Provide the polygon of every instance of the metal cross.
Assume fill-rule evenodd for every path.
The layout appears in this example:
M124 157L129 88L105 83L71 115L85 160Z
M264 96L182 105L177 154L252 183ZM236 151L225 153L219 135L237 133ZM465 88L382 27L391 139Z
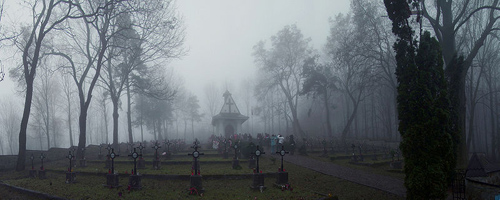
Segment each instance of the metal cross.
M40 156L41 162L41 168L43 171L43 161L45 157L43 153L42 152Z
M136 148L134 148L133 153L130 155L127 156L131 156L134 160L134 169L132 173L132 174L136 174L137 175L136 163L136 159L140 156L142 156L142 154L138 154L136 151Z
M163 143L167 145L167 152L171 152L169 150L169 148L172 143L168 140L165 142Z
M194 147L195 151L194 149L193 153L189 153L188 155L191 155L194 159L195 160L194 165L195 171L195 175L199 175L198 168L198 160L197 160L200 155L204 155L204 153L200 153L198 150L198 146L196 144Z
M70 163L69 170L69 172L71 172L72 166L72 160L74 156L73 156L71 151L70 150L68 156L65 157L68 158Z
M156 143L155 144L152 148L156 149L155 150L155 159L158 160L159 160L158 153L159 152L157 152L159 148L160 148L162 147L157 145L159 144Z
M263 154L265 154L265 152L263 152L259 149L259 145L257 145L257 147L256 151L252 153L252 154L256 156L257 160L256 161L256 169L257 173L260 173L259 168L259 157Z
M282 172L284 171L283 168L284 170L283 165L283 156L284 158L285 154L289 154L289 152L284 150L284 146L282 146L282 150L281 150L277 152L276 153L276 154L280 154L281 158L281 167L279 171Z
M142 150L145 148L142 144L141 142L139 146L138 149L139 147L141 158L142 156Z
M232 147L235 149L235 154L234 159L238 159L237 154L237 152L238 148L239 148L237 143L234 143L236 144Z
M112 148L111 151L110 158L112 159L112 163L111 174L114 174L114 159L117 157L119 157L119 155L116 155L114 152L114 148Z
M108 150L108 154L107 155L109 156L111 152L112 147L111 146L108 142L108 146L105 148Z

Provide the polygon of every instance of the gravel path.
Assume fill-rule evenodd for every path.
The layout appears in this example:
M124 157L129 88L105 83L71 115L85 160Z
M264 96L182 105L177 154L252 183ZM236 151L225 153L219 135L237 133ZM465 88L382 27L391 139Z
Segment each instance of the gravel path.
M332 163L324 162L303 156L297 155L292 156L285 156L283 159L291 163L311 169L319 172L325 174L340 178L345 180L364 185L388 192L402 197L406 197L406 189L404 186L404 181L399 179L387 176L369 173L364 171L343 166Z

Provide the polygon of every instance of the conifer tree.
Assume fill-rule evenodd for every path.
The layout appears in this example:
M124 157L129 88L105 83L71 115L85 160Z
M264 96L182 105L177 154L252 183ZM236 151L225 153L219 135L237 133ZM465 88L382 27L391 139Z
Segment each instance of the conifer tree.
M399 129L402 139L400 146L405 162L405 186L407 190L407 199L444 199L451 175L455 167L454 144L451 136L449 102L447 83L444 77L443 64L443 59L439 43L435 38L431 38L430 33L426 32L420 36L419 44L413 39L413 31L408 21L410 14L409 5L406 0L384 0L389 17L393 22L393 33L399 37L394 46L396 53L397 66L396 73L398 84L398 95L397 99L398 105Z

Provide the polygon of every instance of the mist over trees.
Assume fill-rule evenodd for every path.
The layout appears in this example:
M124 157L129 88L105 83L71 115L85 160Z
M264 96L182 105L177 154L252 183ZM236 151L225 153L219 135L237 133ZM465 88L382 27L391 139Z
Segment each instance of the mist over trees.
M82 148L90 144L112 143L116 149L120 142L172 139L205 139L215 132L210 120L222 107L222 94L229 89L241 113L250 117L242 127L241 133L261 133L295 135L298 142L327 139L336 145L367 141L402 142L401 130L417 132L417 128L400 127L400 114L397 99L398 87L396 54L392 45L398 40L392 33L392 25L383 2L376 0L351 0L350 11L330 17L327 36L315 46L299 24L284 24L273 34L263 37L248 49L257 75L244 80L222 84L215 81L201 86L203 93L195 94L185 88L183 81L172 69L170 61L181 58L189 52L184 46L186 31L182 15L171 1L124 1L120 0L88 1L32 0L22 4L31 9L30 22L17 25L12 30L6 29L0 12L0 48L8 46L19 51L10 56L16 59L15 66L10 66L8 75L18 81L18 95L23 98L23 104L2 99L0 118L0 154L19 154L17 170L24 170L25 149L78 146L78 158L83 157ZM451 135L458 167L463 167L470 152L484 152L491 161L500 161L499 110L500 72L498 64L500 49L498 35L498 0L424 1L408 8L421 15L409 15L409 25L415 30L417 42L421 39L419 34L429 31L429 37L435 37L442 50L444 77L447 84L450 103ZM0 61L0 81L4 64ZM434 45L435 40L425 40ZM0 11L4 2L0 0ZM23 106L23 112L17 110Z

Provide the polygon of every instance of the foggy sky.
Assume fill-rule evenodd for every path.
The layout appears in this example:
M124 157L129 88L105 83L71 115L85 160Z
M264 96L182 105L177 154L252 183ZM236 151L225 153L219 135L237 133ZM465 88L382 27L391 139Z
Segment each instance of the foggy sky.
M242 80L249 79L255 79L257 68L254 63L252 55L253 47L258 41L265 40L270 45L270 37L274 35L286 25L296 24L306 38L311 37L311 43L315 49L321 51L326 42L326 38L329 32L329 18L334 17L341 12L346 13L349 8L349 0L316 0L312 1L306 0L245 0L241 1L227 0L178 0L174 3L183 17L186 27L186 36L185 47L189 50L188 54L180 59L172 61L169 65L184 81L185 88L199 97L202 113L204 109L204 85L212 81L224 88L226 84L229 89L235 90L239 89ZM26 10L19 7L20 2L8 0L6 4L6 12L2 23L17 24L23 15L26 20L27 13L23 14L19 10ZM0 84L0 99L16 96L22 102L20 97L14 95L15 85L7 73L5 79ZM7 72L12 64L21 60L21 54L9 59L2 57L2 62ZM232 91L236 96L238 91ZM235 96L235 100L241 99Z
M188 55L171 63L177 73L183 77L186 88L199 97L201 107L205 106L202 102L204 97L203 89L205 84L215 80L222 88L227 84L229 89L238 90L243 79L255 79L257 68L252 58L253 47L258 41L265 40L266 44L270 45L270 37L274 35L286 25L296 24L301 31L305 38L311 37L311 43L316 50L321 50L329 33L329 17L334 17L341 12L346 13L349 8L349 0L279 0L235 1L231 0L201 1L180 0L176 2L179 12L183 15L187 29L186 46L189 50ZM243 103L238 101L237 91L232 91L237 104Z

